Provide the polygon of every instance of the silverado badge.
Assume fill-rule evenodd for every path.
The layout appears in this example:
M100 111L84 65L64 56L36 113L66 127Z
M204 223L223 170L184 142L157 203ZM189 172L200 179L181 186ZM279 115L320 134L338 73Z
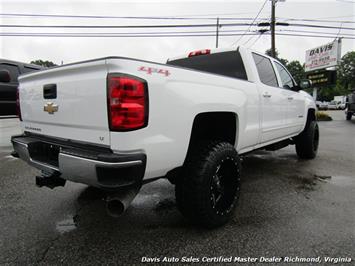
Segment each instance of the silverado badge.
M49 113L50 114L55 114L53 113L58 111L58 105L57 105L52 102L49 102L45 104L44 107L44 111Z

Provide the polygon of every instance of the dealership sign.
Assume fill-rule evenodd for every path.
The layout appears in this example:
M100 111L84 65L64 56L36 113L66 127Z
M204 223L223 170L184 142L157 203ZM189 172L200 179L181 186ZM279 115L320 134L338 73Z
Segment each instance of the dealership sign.
M315 72L307 74L307 79L311 80L313 88L321 85L325 86L326 85L330 85L335 84L336 80L336 71L332 71L322 70L324 71Z
M341 48L341 44L340 40L335 40L334 42L323 45L306 51L305 70L307 72L319 69L323 69L337 65L340 59Z

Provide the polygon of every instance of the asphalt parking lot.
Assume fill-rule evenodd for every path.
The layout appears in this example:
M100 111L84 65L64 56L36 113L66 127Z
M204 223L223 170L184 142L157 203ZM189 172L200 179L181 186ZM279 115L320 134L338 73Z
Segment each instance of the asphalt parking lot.
M0 264L19 265L37 264L48 265L71 264L100 265L129 265L142 263L142 258L185 257L256 257L319 257L324 264L324 257L347 257L355 259L355 118L346 122L343 111L329 111L334 120L330 122L319 122L321 136L318 157L311 161L298 160L293 146L274 152L259 152L245 156L243 163L243 185L240 200L233 220L224 227L214 230L206 230L190 225L180 214L175 206L174 188L166 179L145 185L125 215L117 219L106 216L102 193L83 185L67 182L65 187L52 190L45 188L37 188L34 183L34 177L38 172L21 161L10 156L11 148L8 137L19 132L18 122L14 119L0 119Z

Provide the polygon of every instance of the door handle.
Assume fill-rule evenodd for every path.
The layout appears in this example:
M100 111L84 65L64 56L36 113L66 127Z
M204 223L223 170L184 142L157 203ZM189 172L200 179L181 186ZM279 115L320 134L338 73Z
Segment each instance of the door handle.
M263 95L263 97L268 98L270 98L272 96L268 93L266 91Z
M293 100L295 98L291 97L286 98L289 100Z

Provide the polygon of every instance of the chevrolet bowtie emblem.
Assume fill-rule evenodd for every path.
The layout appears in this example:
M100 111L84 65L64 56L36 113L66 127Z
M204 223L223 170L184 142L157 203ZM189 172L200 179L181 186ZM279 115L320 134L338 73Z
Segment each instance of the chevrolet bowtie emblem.
M44 107L44 111L49 113L50 114L55 114L53 113L58 111L58 105L57 105L52 102L47 102L49 103L46 103Z

